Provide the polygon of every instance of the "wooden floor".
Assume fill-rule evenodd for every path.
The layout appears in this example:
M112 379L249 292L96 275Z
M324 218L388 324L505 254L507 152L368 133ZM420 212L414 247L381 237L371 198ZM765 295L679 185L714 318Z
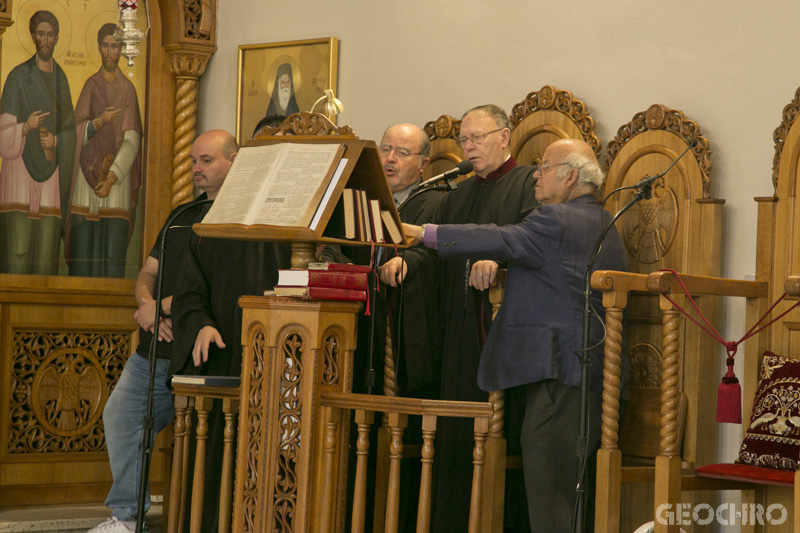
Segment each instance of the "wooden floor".
M73 506L15 509L8 509L0 510L0 533L83 533L101 523L110 517L110 510L101 505L77 505ZM147 515L147 521L150 533L161 533L161 503L153 503Z

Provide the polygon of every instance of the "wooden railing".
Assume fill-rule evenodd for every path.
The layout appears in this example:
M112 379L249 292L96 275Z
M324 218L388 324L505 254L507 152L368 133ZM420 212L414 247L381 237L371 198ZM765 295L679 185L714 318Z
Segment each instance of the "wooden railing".
M410 416L422 417L421 475L416 531L423 533L429 530L433 465L435 458L434 444L438 417L465 417L474 419L473 475L469 525L469 533L482 532L481 524L485 477L492 474L486 472L486 444L490 421L495 414L491 403L439 401L333 392L322 392L321 411L325 427L322 445L324 479L321 493L329 500L335 494L334 485L338 479L332 474L339 452L335 436L344 430L341 421L351 419L345 414L352 411L354 424L351 429L357 431L356 452L356 473L354 486L351 532L363 533L366 510L367 464L370 452L369 432L376 420L385 419L390 436L388 481L385 490L377 491L386 495L385 501L380 503L385 510L385 531L394 532L398 530L401 469L403 454L403 434ZM229 533L231 525L235 423L238 413L239 387L222 387L175 385L175 438L167 528L167 532L174 533L185 530L188 471L193 469L190 511L190 531L194 533L202 530L201 524L208 421L214 399L221 399L225 418L225 440L220 498L219 533ZM321 520L327 531L336 531L336 516L329 515L334 506L326 504L321 507L330 513ZM189 450L192 437L197 441L193 465L190 464Z
M416 532L424 533L429 530L433 462L435 458L434 442L438 417L465 417L474 419L473 475L470 508L469 533L481 532L481 517L486 454L485 444L489 430L489 422L495 412L489 402L459 402L390 397L332 392L323 392L321 396L322 415L326 428L324 456L325 471L333 471L333 462L337 455L335 435L342 430L341 424L346 411L352 411L358 435L356 447L356 467L351 532L363 533L367 484L367 462L370 451L369 433L377 412L385 414L391 437L389 448L389 471L385 507L385 532L396 532L398 527L401 466L403 455L403 434L410 416L422 416L422 432L421 475ZM328 497L334 493L335 476L330 475L324 480L323 493ZM331 515L321 522L334 531L334 519ZM332 508L325 504L324 509Z
M235 441L236 433L236 421L238 417L240 392L239 387L220 387L201 385L174 384L175 408L174 446L168 508L167 531L173 533L184 531L186 515L188 469L193 468L190 514L190 533L200 533L203 529L201 521L203 506L206 464L206 444L208 437L208 420L215 400L221 400L223 414L225 419L222 473L219 502L219 533L228 533L231 527ZM191 438L196 438L194 464L190 465Z

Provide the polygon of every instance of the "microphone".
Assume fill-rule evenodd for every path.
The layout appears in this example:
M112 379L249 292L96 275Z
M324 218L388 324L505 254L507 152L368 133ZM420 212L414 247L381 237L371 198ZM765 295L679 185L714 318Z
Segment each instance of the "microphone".
M418 187L426 187L442 181L448 181L455 178L458 175L464 175L473 171L473 164L468 159L457 164L455 168L449 170L439 175L420 183Z
M641 180L636 185L632 186L638 191L650 186L656 180L667 174L681 158L698 144L698 139L694 139L689 142L688 146L669 166L666 170L659 174L654 176L647 176Z

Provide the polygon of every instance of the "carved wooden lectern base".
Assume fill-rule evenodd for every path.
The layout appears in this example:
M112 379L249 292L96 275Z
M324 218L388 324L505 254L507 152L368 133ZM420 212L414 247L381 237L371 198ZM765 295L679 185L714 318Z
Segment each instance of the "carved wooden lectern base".
M356 343L356 320L360 303L268 297L243 297L238 301L243 310L242 335L243 355L241 393L234 501L233 531L277 531L308 532L320 530L319 516L336 516L336 508L322 509L323 505L336 506L340 495L322 495L324 419L319 414L320 396L323 391L349 392L352 386L353 354ZM332 474L342 481L335 486L342 487L346 484L346 456L339 454ZM347 431L340 431L337 450L347 450Z

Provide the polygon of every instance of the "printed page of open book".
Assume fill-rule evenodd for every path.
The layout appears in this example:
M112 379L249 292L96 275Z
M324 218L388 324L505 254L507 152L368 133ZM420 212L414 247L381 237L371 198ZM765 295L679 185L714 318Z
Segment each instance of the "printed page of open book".
M204 219L203 224L250 224L307 227L336 168L335 164L341 157L345 147L337 143L313 144L285 143L241 148L213 205Z

